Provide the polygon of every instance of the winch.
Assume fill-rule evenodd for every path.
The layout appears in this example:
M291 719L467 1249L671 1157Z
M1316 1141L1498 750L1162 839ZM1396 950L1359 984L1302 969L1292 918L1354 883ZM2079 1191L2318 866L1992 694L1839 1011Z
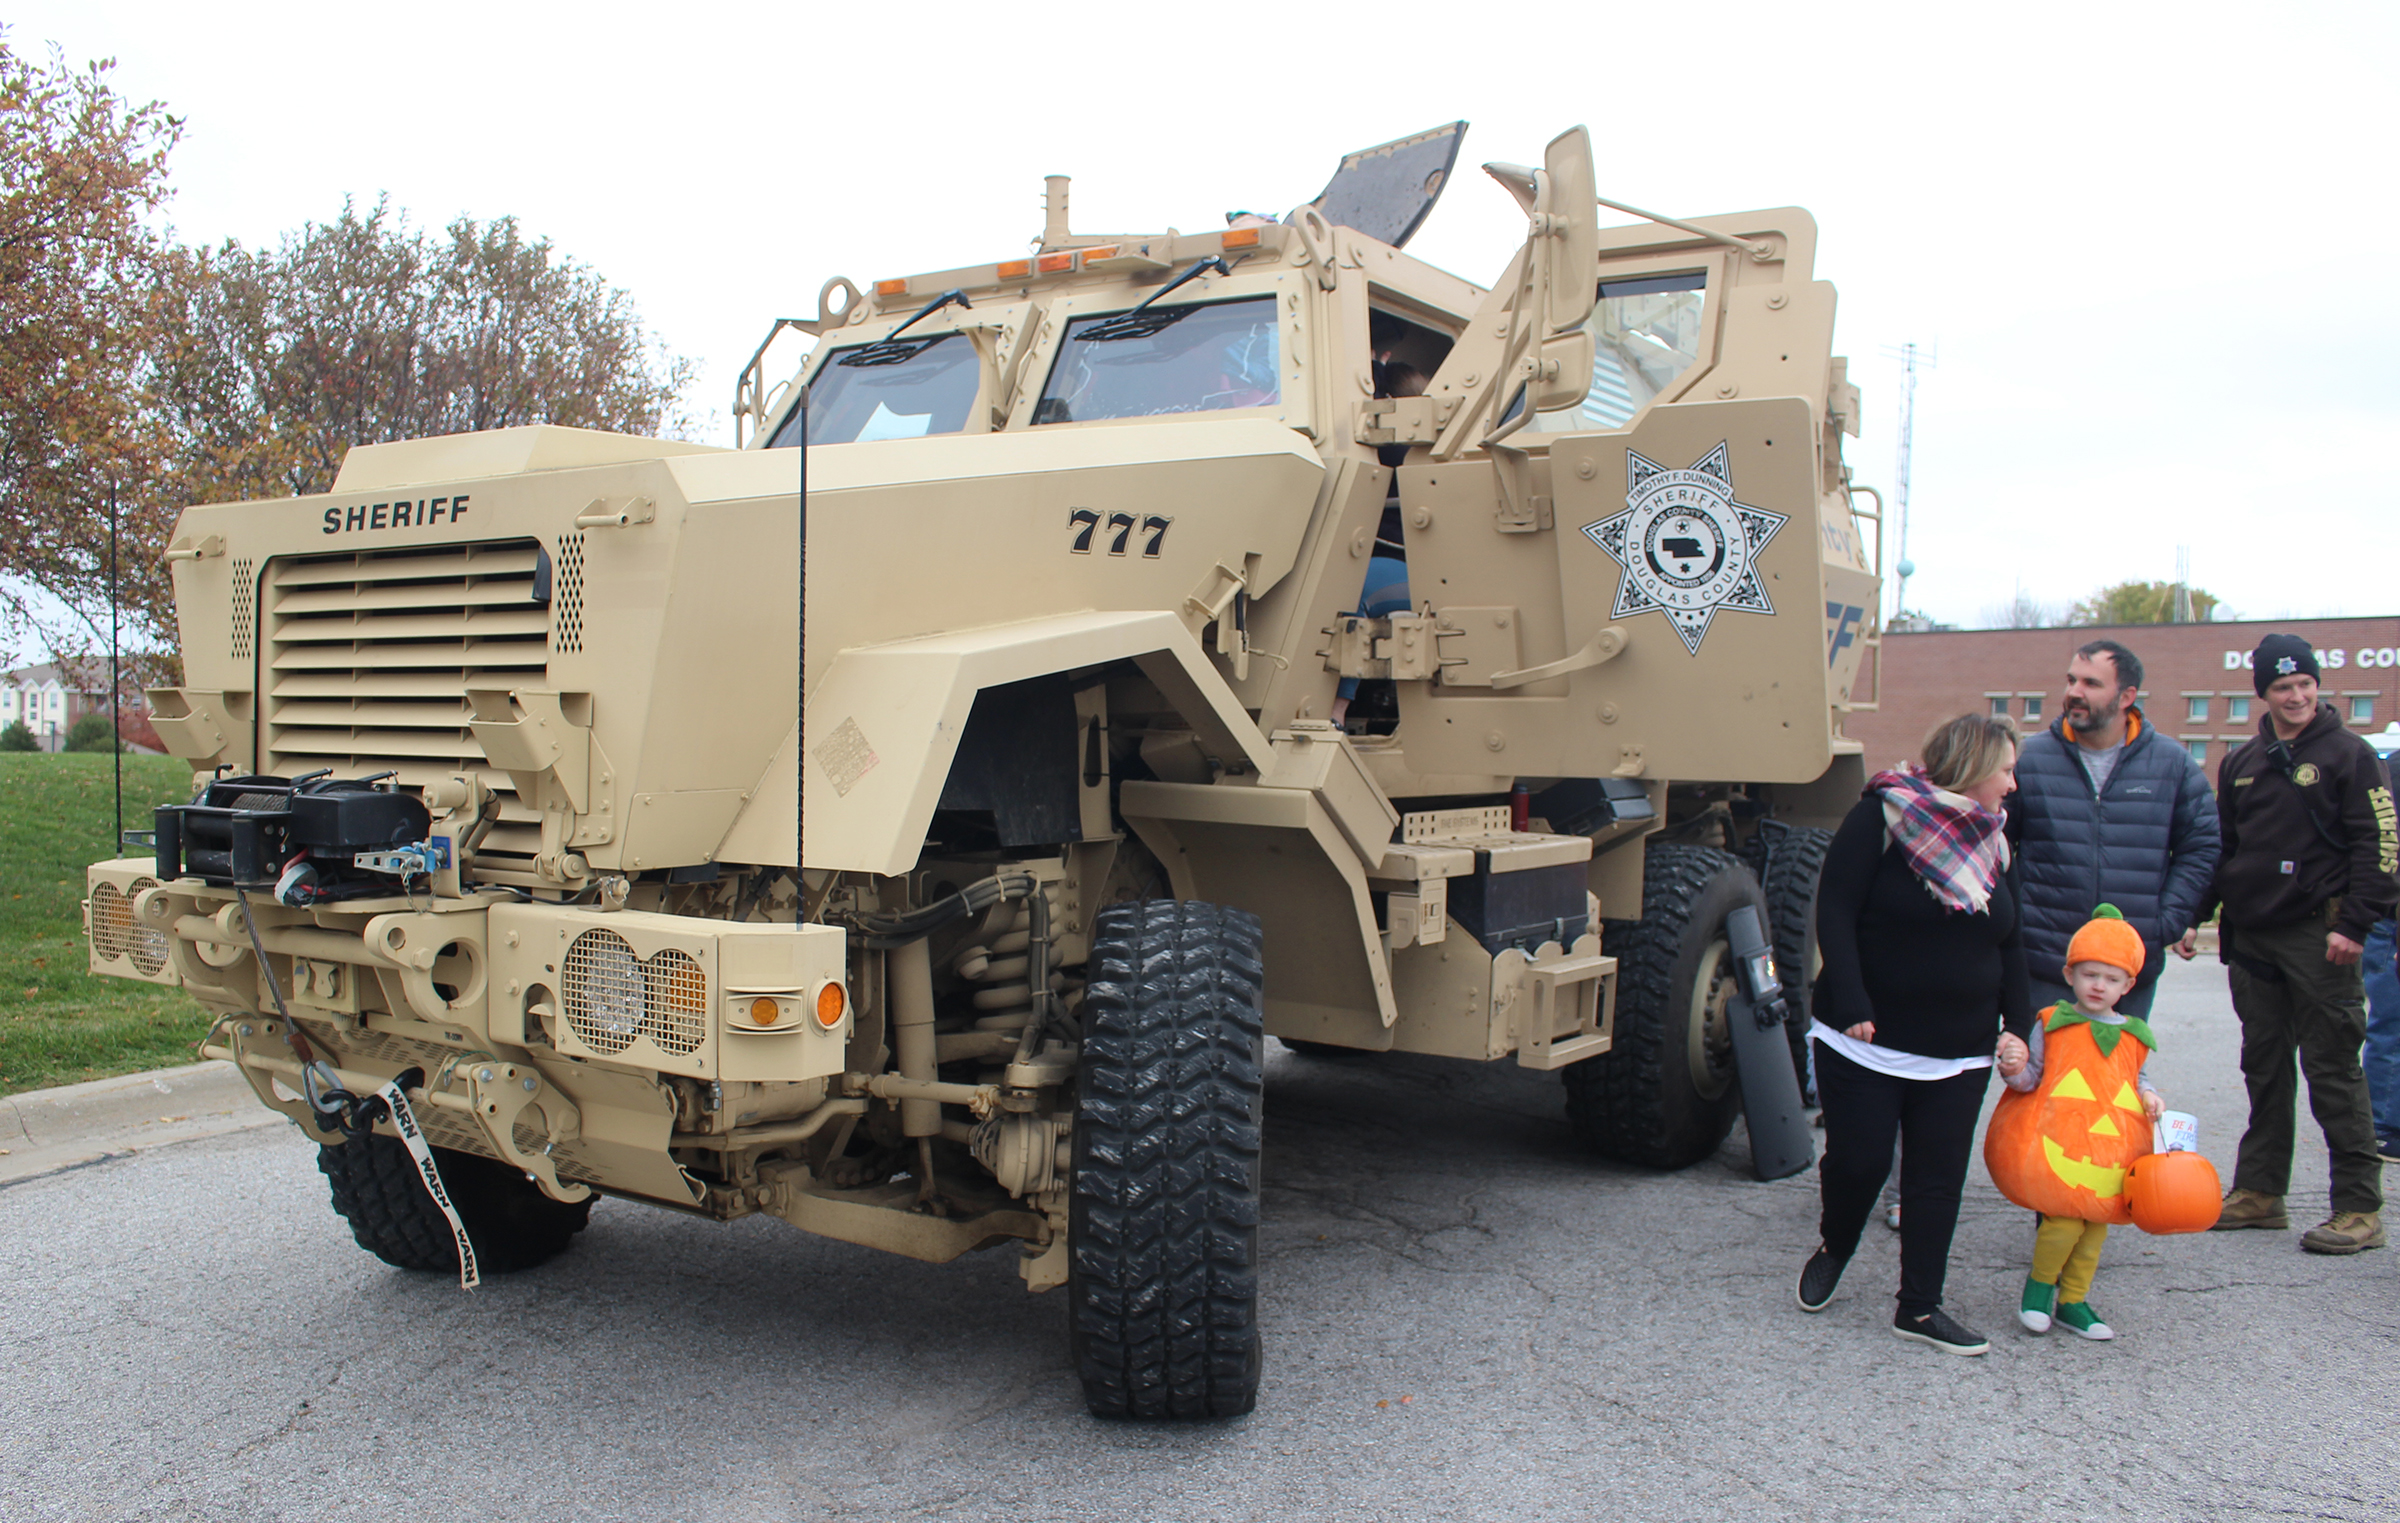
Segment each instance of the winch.
M334 779L329 769L288 779L266 776L214 777L189 804L160 806L155 813L157 865L162 880L191 877L218 887L270 888L282 903L297 905L391 893L448 866L450 842L429 839L430 811L418 797L381 784L396 775L388 772L357 779Z

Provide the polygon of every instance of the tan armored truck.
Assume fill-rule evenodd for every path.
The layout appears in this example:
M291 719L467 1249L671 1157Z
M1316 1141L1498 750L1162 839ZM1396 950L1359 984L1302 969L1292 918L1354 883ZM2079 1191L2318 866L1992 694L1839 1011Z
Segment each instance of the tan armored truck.
M1062 180L1036 246L964 269L825 287L800 371L771 389L758 361L741 380L737 449L538 427L355 448L326 496L193 508L171 542L187 685L154 694L157 730L196 769L194 802L160 811L154 852L90 868L86 917L95 971L185 988L216 1017L205 1045L310 1134L356 1240L394 1265L474 1275L535 1264L565 1248L601 1194L726 1220L763 1212L817 1234L931 1261L1008 1248L1030 1290L1067 1289L1075 1360L1092 1411L1145 1418L1247 1411L1260 1380L1256 1256L1264 1037L1303 1054L1408 1052L1558 1071L1573 1130L1603 1155L1674 1167L1715 1150L1733 1120L1738 910L1766 908L1788 983L1803 984L1819 833L1858 795L1858 750L1839 730L1879 587L1840 449L1857 417L1807 214L1791 209L1604 227L1585 132L1562 134L1537 167L1490 166L1529 219L1523 247L1489 291L1401 251L1453 168L1463 123L1349 157L1325 195L1278 222L1125 237L1071 234Z

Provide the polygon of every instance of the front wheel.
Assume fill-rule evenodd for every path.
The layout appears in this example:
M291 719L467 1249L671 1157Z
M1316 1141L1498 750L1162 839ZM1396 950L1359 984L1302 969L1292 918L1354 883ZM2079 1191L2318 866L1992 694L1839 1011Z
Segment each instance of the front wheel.
M1152 900L1102 910L1094 930L1078 1075L1070 1224L1071 1347L1090 1411L1105 1418L1180 1419L1235 1416L1254 1407L1262 1364L1256 1315L1259 1175L1264 1053L1261 930L1255 915L1209 903Z
M459 1256L448 1221L433 1201L405 1145L395 1138L372 1133L358 1139L320 1146L318 1166L329 1182L333 1208L348 1222L357 1244L395 1267L412 1270L458 1272ZM437 1147L432 1150L444 1184L473 1244L480 1270L498 1275L531 1268L558 1255L587 1224L595 1198L571 1204L553 1200L520 1171L487 1157Z

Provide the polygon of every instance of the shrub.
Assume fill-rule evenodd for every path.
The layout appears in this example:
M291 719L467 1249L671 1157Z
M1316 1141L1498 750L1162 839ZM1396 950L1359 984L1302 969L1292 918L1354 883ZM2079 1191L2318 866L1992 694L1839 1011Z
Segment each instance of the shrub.
M38 741L28 725L21 719L10 722L4 729L0 729L0 752L35 752L39 750Z
M120 748L110 718L104 713L94 712L85 714L72 725L67 734L64 749L71 752L104 752Z

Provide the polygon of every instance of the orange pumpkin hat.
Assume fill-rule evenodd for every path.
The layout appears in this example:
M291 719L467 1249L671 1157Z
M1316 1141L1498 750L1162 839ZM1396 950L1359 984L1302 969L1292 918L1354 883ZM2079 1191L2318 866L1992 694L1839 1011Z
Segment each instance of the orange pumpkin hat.
M2103 903L2096 907L2093 918L2078 930L2070 942L2064 965L2069 968L2079 963L2098 962L2119 968L2130 977L2139 976L2146 960L2146 950L2139 935L2113 905Z

